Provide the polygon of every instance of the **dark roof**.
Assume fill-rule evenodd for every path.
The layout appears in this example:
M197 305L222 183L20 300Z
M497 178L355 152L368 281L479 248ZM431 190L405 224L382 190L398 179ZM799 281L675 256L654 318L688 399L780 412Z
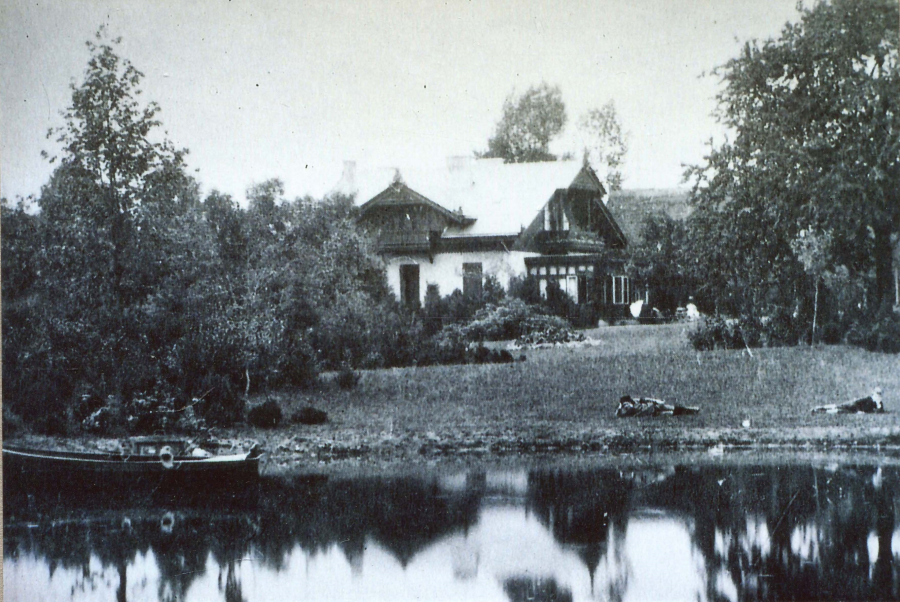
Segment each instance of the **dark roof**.
M612 192L607 203L607 208L612 215L627 238L629 245L634 245L639 243L644 220L647 216L664 214L676 220L684 220L690 215L693 209L689 202L689 191L679 189L627 189L619 191Z
M446 217L450 222L462 225L471 225L476 220L461 213L451 211L412 189L400 180L393 183L360 207L360 215L362 216L375 207L395 205L421 204L426 206Z

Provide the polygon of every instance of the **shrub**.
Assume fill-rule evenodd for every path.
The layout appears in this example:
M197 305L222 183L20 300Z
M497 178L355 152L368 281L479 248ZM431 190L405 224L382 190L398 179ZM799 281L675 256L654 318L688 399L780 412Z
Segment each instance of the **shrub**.
M796 345L805 340L809 341L809 329L804 325L802 320L795 319L785 311L776 311L773 315L763 319L748 317L737 319L726 319L720 316L707 317L697 323L694 329L688 332L689 340L695 349L701 351L716 349L738 349L746 347L770 347Z
M194 406L195 412L208 423L218 426L227 426L243 420L245 409L245 402L239 391L239 387L229 378L218 374L209 374L200 380L195 397L201 401Z
M550 313L556 316L571 319L576 319L579 315L578 305L574 301L559 285L554 279L548 282L546 289L546 298L543 303Z
M346 367L339 371L335 379L340 389L347 390L355 388L361 378L360 374L356 372L349 367Z
M310 406L306 406L293 413L290 419L291 423L297 424L314 425L322 424L328 422L328 416L325 411L314 408Z
M480 345L474 348L470 348L467 355L468 363L512 363L514 360L513 356L506 350L501 349L497 350L491 349Z
M857 324L848 335L848 343L862 347L870 351L888 353L900 353L900 315L896 314L888 307L879 312L871 322Z
M529 317L523 325L523 334L517 338L516 343L520 345L531 345L565 343L585 340L584 335L573 330L567 321L559 317L538 315Z
M22 418L4 406L2 410L2 433L4 440L26 429L25 428L25 424Z
M424 317L424 332L427 336L431 336L439 332L442 327L443 308L439 288L437 284L431 283L426 286L425 298L423 307Z
M705 319L697 323L696 327L687 333L692 346L697 350L704 351L720 348L729 349L743 347L743 338L735 320L727 320L719 316L714 316Z
M514 277L510 279L509 290L509 298L518 299L529 305L539 305L542 301L539 288L538 280L532 276L529 275L524 277Z
M279 404L273 400L269 400L261 404L250 409L248 413L248 422L252 425L261 428L275 428L279 426L283 417L283 413Z
M518 299L509 299L498 305L490 305L478 311L471 322L463 328L463 336L470 341L490 341L511 340L516 338L524 332L524 325L529 318L539 314L536 310Z
M484 281L481 300L484 305L496 305L502 302L506 297L506 292L496 276L492 274L485 276Z

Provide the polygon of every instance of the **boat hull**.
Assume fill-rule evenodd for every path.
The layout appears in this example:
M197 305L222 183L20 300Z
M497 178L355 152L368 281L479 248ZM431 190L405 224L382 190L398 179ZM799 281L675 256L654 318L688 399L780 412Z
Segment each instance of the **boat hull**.
M188 486L193 489L199 486L232 486L248 483L258 478L260 454L255 451L206 458L176 457L165 463L155 456L138 456L126 457L119 454L65 452L3 447L3 473L8 485L15 488L22 486L30 489L70 487L93 488L126 487L130 489L144 487Z

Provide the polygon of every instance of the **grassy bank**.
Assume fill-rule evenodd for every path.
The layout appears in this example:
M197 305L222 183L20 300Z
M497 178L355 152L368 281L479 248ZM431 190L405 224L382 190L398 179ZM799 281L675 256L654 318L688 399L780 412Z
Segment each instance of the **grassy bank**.
M403 460L462 454L628 451L650 448L679 449L711 447L721 443L738 446L784 445L808 448L900 445L900 356L872 353L844 346L781 348L696 353L689 347L681 325L613 327L589 332L600 345L575 348L564 347L526 351L527 360L507 365L450 366L367 371L354 390L343 391L334 386L311 392L284 391L270 396L282 403L287 415L307 403L327 411L332 421L323 426L291 426L252 433L268 442L274 467L301 461L352 458ZM622 394L652 396L702 408L697 416L617 419L613 413ZM811 415L811 406L842 401L868 393L877 384L885 389L886 415Z
M251 400L254 405L268 398L278 400L287 416L307 404L328 412L329 423L315 426L288 424L270 431L244 425L217 433L225 437L259 439L268 450L266 471L272 473L341 460L364 463L427 462L437 458L504 458L523 454L558 453L586 455L653 450L719 450L723 446L821 451L840 449L867 449L872 452L900 446L900 356L877 354L846 346L805 347L696 352L689 347L683 325L609 327L588 332L599 345L525 350L526 360L508 364L449 366L364 371L356 388L342 391L336 384L327 382L315 391L278 391ZM623 394L650 396L702 408L696 416L616 419L617 400ZM875 385L884 388L885 415L812 415L809 410L816 405L843 401L869 393Z

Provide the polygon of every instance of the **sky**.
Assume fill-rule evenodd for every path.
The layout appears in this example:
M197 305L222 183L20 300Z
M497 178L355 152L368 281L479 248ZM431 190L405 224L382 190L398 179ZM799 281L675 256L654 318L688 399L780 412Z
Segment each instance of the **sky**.
M333 0L284 2L265 0L0 0L0 194L10 199L39 193L52 168L39 154L56 148L45 136L49 127L63 125L59 113L71 103L70 83L80 84L89 56L85 43L102 24L123 41L118 51L144 73L142 97L160 104L162 125L175 145L189 148L188 165L206 193L216 188L242 201L249 185L275 176L284 180L287 196L322 196L338 182L345 160L385 167L431 164L486 148L507 96L543 82L560 86L569 118L569 131L550 148L560 153L570 149L574 125L583 113L613 100L629 140L623 171L625 188L668 188L682 186L683 165L701 162L709 139L721 140L723 131L712 115L719 83L708 71L735 56L747 40L777 37L786 22L797 21L796 0Z

